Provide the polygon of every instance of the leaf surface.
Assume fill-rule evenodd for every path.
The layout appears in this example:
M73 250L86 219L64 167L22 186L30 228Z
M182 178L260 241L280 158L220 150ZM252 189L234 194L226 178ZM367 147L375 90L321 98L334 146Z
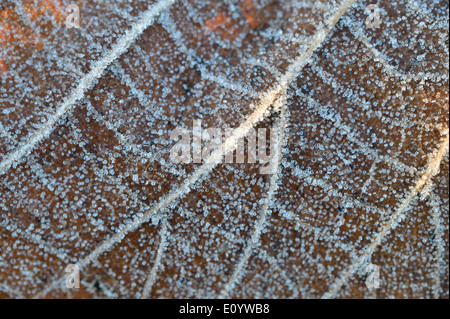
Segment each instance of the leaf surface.
M270 0L48 1L4 1L0 6L0 73L0 298L224 298L448 298L448 1L379 1L382 21L379 29L366 27L368 1L274 1ZM201 120L202 128L236 129L203 163L175 164L171 160L171 132L178 127L191 130L195 120ZM216 161L237 148L236 139L248 137L252 130L261 128L281 131L273 149L275 174L261 174L262 164L224 164ZM81 269L81 289L66 289L64 268L73 263ZM73 3L81 8L81 29L65 27L66 6ZM368 264L380 266L380 289L366 288Z

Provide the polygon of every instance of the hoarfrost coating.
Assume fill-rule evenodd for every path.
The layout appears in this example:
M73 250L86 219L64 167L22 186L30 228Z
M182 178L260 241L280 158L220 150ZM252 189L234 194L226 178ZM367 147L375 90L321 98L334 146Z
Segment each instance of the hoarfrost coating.
M418 0L377 1L377 11L369 0L310 1L229 0L43 1L13 0L0 3L0 298L95 298L448 298L449 205L448 198L448 59L448 1ZM169 156L176 141L169 139L175 128L190 128L194 120L201 120L205 128L233 131L200 163L174 163ZM265 163L223 163L219 158L240 151L239 141L260 130L277 131L274 147L270 175L259 174ZM79 270L79 289L67 284L67 266ZM67 27L68 8L79 8L79 26ZM379 25L366 25L371 14L379 15ZM376 283L366 269L376 268Z

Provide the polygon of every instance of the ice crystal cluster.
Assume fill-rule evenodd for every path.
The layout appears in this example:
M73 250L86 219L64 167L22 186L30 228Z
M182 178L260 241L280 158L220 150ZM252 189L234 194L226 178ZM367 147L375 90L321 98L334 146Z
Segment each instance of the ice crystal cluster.
M448 1L444 0L185 0L4 0L0 2L0 292L1 298L323 298L449 298L449 164ZM171 133L176 127L190 129L194 120L201 120L204 127L237 128L210 160L199 164L175 164L170 161ZM276 128L281 131L274 175L261 175L257 164L226 164L214 160L235 148L236 138L244 138L252 128ZM81 288L69 290L65 284L67 265L80 267ZM380 8L380 28L368 27L366 7L374 2ZM80 7L80 28L68 28L65 23L69 4ZM379 289L366 287L367 268L371 264L379 266Z

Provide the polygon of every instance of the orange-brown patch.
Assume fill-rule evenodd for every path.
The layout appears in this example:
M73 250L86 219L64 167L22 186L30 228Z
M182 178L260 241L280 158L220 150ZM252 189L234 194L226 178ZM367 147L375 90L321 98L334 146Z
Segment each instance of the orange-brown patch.
M6 8L1 10L0 11L0 16L2 20L0 23L0 46L4 48L17 45L32 46L38 49L42 49L43 45L41 39L37 33L28 26L25 26L21 21L19 14L12 8ZM32 1L28 1L24 2L24 8L28 15L31 21L35 21L44 14L51 12L56 22L61 23L65 21L65 13L62 4L60 0L42 0L36 4ZM6 57L3 57L3 60L0 59L0 71L5 73L8 71Z

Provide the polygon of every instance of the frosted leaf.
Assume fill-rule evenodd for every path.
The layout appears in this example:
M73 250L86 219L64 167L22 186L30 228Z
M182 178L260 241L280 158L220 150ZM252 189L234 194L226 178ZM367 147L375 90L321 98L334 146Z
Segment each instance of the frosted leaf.
M192 0L86 1L2 1L0 12L0 298L50 297L55 298L322 298L448 298L448 126L448 1L426 0L378 1L382 19L379 29L365 26L367 1ZM194 122L221 132L231 132L204 162L185 164L171 161L171 131L192 131ZM258 128L280 132L275 142L267 136L266 147L273 146L272 174L261 174L262 163L225 164L221 158L239 147L239 140L249 141ZM81 288L77 291L64 287L66 265L75 263L81 270ZM366 265L379 265L382 285L376 290L366 288ZM67 5L78 5L81 13L80 28L65 28Z

